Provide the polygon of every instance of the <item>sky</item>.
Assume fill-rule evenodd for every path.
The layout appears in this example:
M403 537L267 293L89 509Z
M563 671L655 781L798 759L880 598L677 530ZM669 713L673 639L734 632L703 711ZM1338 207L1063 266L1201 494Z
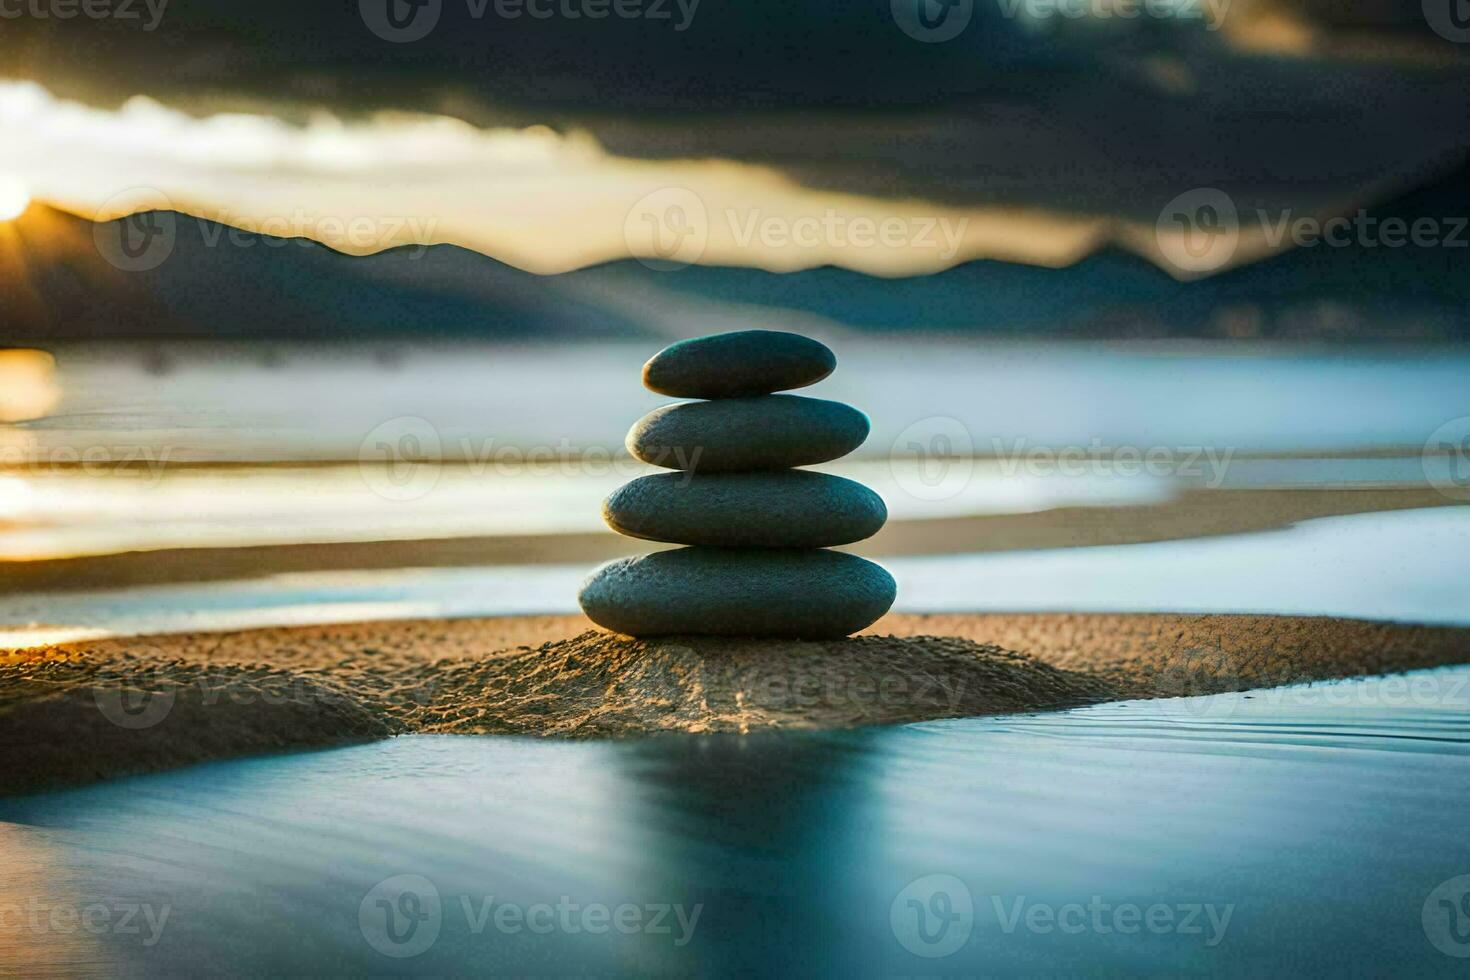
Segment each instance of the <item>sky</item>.
M459 244L533 273L554 274L631 256L658 262L791 271L833 265L883 277L929 274L980 258L1061 267L1112 245L1138 254L1180 280L1206 276L1294 247L1274 227L1285 213L1322 220L1386 200L1461 165L1470 151L1470 47L1414 4L1309 5L1302 10L1248 0L954 0L846 4L656 0L373 0L334 5L99 0L82 17L57 18L54 0L28 0L0 12L0 212L30 198L99 221L147 210L175 210L275 236L305 236L352 255L403 245ZM1232 237L1226 251L1209 251L1208 219L1223 195Z

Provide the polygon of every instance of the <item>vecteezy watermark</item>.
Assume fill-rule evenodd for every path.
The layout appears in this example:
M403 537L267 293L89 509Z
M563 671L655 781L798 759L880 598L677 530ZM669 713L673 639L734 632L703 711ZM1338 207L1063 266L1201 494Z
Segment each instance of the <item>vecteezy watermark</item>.
M392 958L409 958L422 954L437 940L442 924L443 914L441 898L436 886L423 875L403 874L384 879L372 887L360 902L358 916L359 930L366 942L377 952Z
M1143 905L1129 901L1105 901L1103 896L1093 894L1088 900L1056 904L1032 901L1023 895L1012 896L990 895L989 899L1001 931L1008 936L1020 930L1039 935L1060 934L1134 935L1143 934L1197 937L1207 949L1217 947L1224 939L1235 910L1235 903L1159 902Z
M215 221L197 221L200 236L205 247L214 248L224 241L237 248L281 248L291 244L310 248L324 241L336 248L357 252L372 252L410 243L407 254L416 259L427 251L427 243L434 239L438 223L437 217L382 215L341 215L296 208L289 213L263 216L235 216L226 211L217 213Z
M1273 214L1264 209L1256 210L1266 243L1274 248L1288 241L1300 248L1312 248L1322 244L1329 247L1398 248L1409 246L1420 248L1470 248L1470 218L1453 216L1442 218L1423 216L1411 220L1397 216L1377 217L1360 208L1353 216L1335 216L1324 219L1311 216L1297 216L1289 207Z
M1023 437L1010 440L992 438L988 450L1002 477L1011 478L1018 476L1080 478L1088 476L1126 479L1146 476L1189 481L1214 490L1223 484L1236 449L1198 445L1164 446L1110 445L1095 437L1085 445L1059 446L1034 445ZM949 416L930 416L908 425L894 440L889 451L889 469L898 487L918 500L935 501L950 499L964 492L972 480L977 459L972 434L964 422Z
M1432 487L1448 498L1461 501L1470 501L1470 416L1462 416L1446 422L1435 430L1426 441L1421 456L1421 464L1426 478Z
M1230 261L1238 247L1240 231L1238 213L1233 199L1222 190L1215 188L1196 188L1176 196L1163 207L1156 222L1155 235L1158 247L1164 258L1180 270L1188 272L1205 272L1217 270Z
M178 231L178 217L168 196L156 188L138 187L125 190L111 196L98 209L99 222L93 228L94 243L99 254L114 267L127 272L142 272L154 270L164 263L174 250ZM100 220L109 215L123 215L112 221Z
M255 673L245 677L227 668L207 668L183 674L174 668L175 659L169 652L143 640L135 640L133 654L145 649L150 655L139 660L140 666L104 669L91 683L92 696L100 713L117 727L134 731L154 728L168 719L181 698L193 707L208 710L218 707L254 708L261 705L274 706L339 702L341 696L309 676L284 672ZM409 695L422 701L433 698L435 685L430 684Z
M170 0L0 0L0 20L34 19L39 20L71 20L79 17L92 20L113 20L123 22L136 22L145 33L155 31L165 15Z
M1252 215L1265 245L1275 250L1288 244L1300 248L1439 248L1462 249L1470 247L1470 216L1379 217L1359 208L1354 214L1325 217L1297 214L1290 208L1279 209L1255 208ZM1224 268L1238 251L1242 229L1242 216L1232 197L1218 188L1197 188L1176 196L1162 208L1155 226L1156 242L1163 257L1183 272L1209 272Z
M1176 652L1165 666L1153 679L1155 696L1159 699L1160 713L1188 721L1222 719L1234 715L1240 704L1240 696L1237 692L1242 686L1233 658L1220 649L1188 648Z
M957 254L969 223L968 216L952 220L947 216L923 216L907 217L894 215L878 218L860 214L850 216L830 207L820 215L766 215L759 208L733 209L724 212L734 243L742 249L757 243L765 249L865 249L879 247L891 249L932 250L942 260L949 261Z
M1222 486L1235 451L1233 447L1221 448L1201 445L1185 446L1109 446L1096 437L1086 446L1051 447L1031 445L1023 436L1008 443L1000 439L992 439L991 448L1004 476L1014 476L1021 473L1032 476L1112 476L1128 478L1141 476L1168 477L1201 481L1210 490Z
M914 880L896 894L890 906L889 920L892 931L900 945L914 955L925 958L949 957L966 945L974 928L975 916L973 897L967 885L953 874L930 874Z
M136 936L143 947L153 947L159 942L172 910L169 903L102 901L83 904L50 902L33 896L22 902L11 900L0 901L0 938L27 935L37 937L82 934L97 936Z
M924 43L940 43L951 40L962 33L970 23L974 12L974 0L890 0L890 13L895 23L907 36Z
M56 445L48 446L30 446L22 444L0 444L0 473L19 473L26 476L47 475L61 475L78 471L89 477L114 476L133 477L157 484L167 469L174 447L89 445L83 446Z
M1447 40L1457 43L1470 43L1470 5L1464 0L1422 0L1422 11L1427 22L1436 33Z
M1121 20L1128 21L1144 19L1184 21L1203 21L1206 30L1215 31L1221 28L1232 0L996 0L1003 16L1009 19L1022 17L1035 21L1062 19Z
M446 908L462 916L464 929L470 936L481 936L489 930L504 935L535 934L644 935L667 936L676 948L690 943L705 906L662 902L605 904L575 902L566 894L553 901L524 904L497 900L496 896L462 894L446 904L433 882L419 874L402 874L385 879L370 889L359 904L358 921L362 937L375 951L392 958L418 957L434 944L449 918Z
M824 252L875 249L933 252L940 261L950 261L960 252L970 218L946 215L874 216L828 208L813 214L769 213L760 208L724 208L716 217L726 240L739 249L759 248L763 251L820 250ZM623 233L629 253L647 266L663 271L682 268L699 261L708 247L712 231L716 230L704 201L689 188L668 187L644 195L626 213Z
M709 217L703 201L693 190L679 187L669 187L656 190L640 198L627 213L624 224L624 238L630 254L648 267L661 271L679 269L699 261L707 247L709 235Z
M433 490L439 481L443 458L442 444L437 428L425 419L415 416L402 416L382 422L365 436L359 448L359 471L370 490L387 500L406 501L418 499Z
M1337 708L1411 708L1465 711L1470 710L1470 678L1462 672L1424 671L1408 674L1386 675L1368 679L1335 679L1324 681L1312 681L1283 672L1281 676L1264 680L1253 696L1261 705L1296 708L1318 706Z
M172 711L181 685L177 678L170 676L167 670L156 665L172 660L160 647L145 639L135 639L130 642L130 653L141 666L125 666L119 669L105 669L94 678L92 684L93 700L102 716L119 728L136 731L152 728L165 720Z
M783 667L757 670L747 677L742 685L750 701L762 707L799 712L819 708L869 710L889 706L907 711L922 705L952 715L958 711L966 686L966 678L926 672L916 675L900 672L867 675L837 676L820 670L804 669L798 661Z
M212 249L225 245L239 249L249 248L320 247L321 243L349 252L373 252L408 244L408 257L416 259L427 252L427 243L434 240L438 218L385 215L342 215L297 208L289 213L262 216L218 214L214 221L180 215L169 197L157 188L131 188L112 196L98 208L99 216L122 215L114 220L98 222L92 231L97 252L114 267L127 272L147 272L158 268L171 257L184 233L197 233L202 247Z
M1035 901L1025 895L992 894L978 906L966 882L950 874L929 874L912 881L896 894L889 908L890 927L901 947L924 959L952 956L966 945L977 926L988 924L979 913L987 911L994 915L994 926L1005 936L1022 931L1036 935L1064 934L1125 935L1149 934L1193 937L1210 949L1223 943L1235 910L1235 903L1174 902L1141 903L1108 899L1094 894L1085 900L1057 903Z
M1458 958L1470 958L1470 873L1444 880L1428 894L1422 906L1421 922L1425 935L1434 947L1447 956Z
M681 33L689 29L701 0L463 0L467 17L477 22L490 18L506 21L529 20L644 20L669 27ZM391 43L410 43L422 40L436 29L444 13L445 0L359 0L359 12L364 23L375 36Z
M656 449L647 463L635 459L622 450L601 446L575 446L566 438L554 446L545 444L525 446L513 443L499 443L495 438L445 440L432 422L417 416L399 416L376 425L361 441L358 456L359 471L368 488L386 500L413 501L431 492L438 484L447 461L463 466L465 474L477 478L490 473L502 476L535 478L620 475L630 477L646 474L649 464L680 471L680 485L688 484L704 447L673 446Z
M967 427L957 419L946 416L930 416L907 426L895 439L889 454L890 473L899 487L914 498L927 501L949 500L965 490L972 478L975 464L973 440Z
M1276 666L1276 658L1266 651L1237 651L1232 653L1216 648L1190 648L1178 651L1152 679L1161 712L1189 720L1221 719L1234 714L1246 704L1239 692L1248 688L1254 704L1275 709L1319 707L1333 708L1470 710L1470 678L1462 672L1427 670L1365 678L1319 678L1288 665Z

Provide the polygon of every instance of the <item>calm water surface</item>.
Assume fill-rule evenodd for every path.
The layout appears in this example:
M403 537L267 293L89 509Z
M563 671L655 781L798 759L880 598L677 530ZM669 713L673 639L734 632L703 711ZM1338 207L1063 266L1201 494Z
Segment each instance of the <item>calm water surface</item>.
M1470 949L1470 871L1470 667L1400 677L1203 698L1117 704L1048 715L953 721L846 732L571 743L502 738L417 736L341 750L222 763L0 804L5 909L43 908L38 930L23 915L0 921L0 958L30 973L85 970L140 976L227 970L252 973L742 975L777 972L819 975L1462 975ZM52 908L91 910L93 930L51 925Z

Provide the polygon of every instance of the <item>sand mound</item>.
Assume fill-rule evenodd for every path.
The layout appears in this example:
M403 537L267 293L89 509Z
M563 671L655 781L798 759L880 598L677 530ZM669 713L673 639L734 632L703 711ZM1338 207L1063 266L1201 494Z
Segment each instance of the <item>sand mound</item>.
M0 669L0 791L16 792L248 753L354 742L410 732L615 737L662 732L742 732L764 728L823 728L1057 708L1107 699L1113 691L1101 681L995 647L951 637L864 637L818 642L690 637L644 641L589 631L566 641L443 659L377 648L328 660L292 646L275 652L276 666L220 662L220 643L209 649L179 649L181 637L165 637L81 645L22 658Z
M605 737L661 731L744 732L760 728L825 728L1037 710L1076 705L1110 697L1112 688L1088 675L1057 669L1027 656L957 638L868 636L817 642L690 637L638 640L590 631L571 639L493 660L445 668L426 688L404 687L388 709L419 731Z
M1205 694L1470 661L1470 630L1299 617L1033 614L934 617L889 616L878 625L896 633L811 642L689 637L640 641L593 631L535 646L523 645L579 627L579 617L367 623L94 641L0 655L0 793L13 793L245 754L341 744L417 732L613 738L664 732L739 732L777 728L829 728L1052 709L1106 700Z
M209 759L386 737L400 729L355 695L307 676L259 666L210 667L143 658L121 658L102 662L47 660L0 668L0 792L22 792L55 784L91 781L117 775L179 766Z

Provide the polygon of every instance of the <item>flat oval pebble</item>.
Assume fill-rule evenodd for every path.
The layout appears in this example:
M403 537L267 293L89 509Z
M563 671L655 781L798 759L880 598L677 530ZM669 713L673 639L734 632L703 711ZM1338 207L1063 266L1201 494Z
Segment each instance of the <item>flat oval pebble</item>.
M770 393L810 385L828 376L835 369L835 354L823 344L798 334L777 331L749 330L718 334L681 341L661 350L643 366L643 383L649 390L676 397L699 398L722 398Z
M825 550L772 550L693 547L616 560L600 566L584 583L579 594L580 607L593 622L610 630L632 636L685 635L757 636L817 639L842 637L866 628L888 611L896 595L896 583L884 568L851 554Z
M846 544L870 537L882 527L888 515L882 498L864 485L841 477L801 470L746 473L669 473L639 477L615 491L604 501L603 518L613 530L630 537L692 545L757 548L816 548Z
M834 460L858 448L868 435L870 422L862 412L840 402L789 395L766 395L756 397L682 403L654 410L634 424L626 439L627 449L640 460L673 469L719 472L783 469Z

